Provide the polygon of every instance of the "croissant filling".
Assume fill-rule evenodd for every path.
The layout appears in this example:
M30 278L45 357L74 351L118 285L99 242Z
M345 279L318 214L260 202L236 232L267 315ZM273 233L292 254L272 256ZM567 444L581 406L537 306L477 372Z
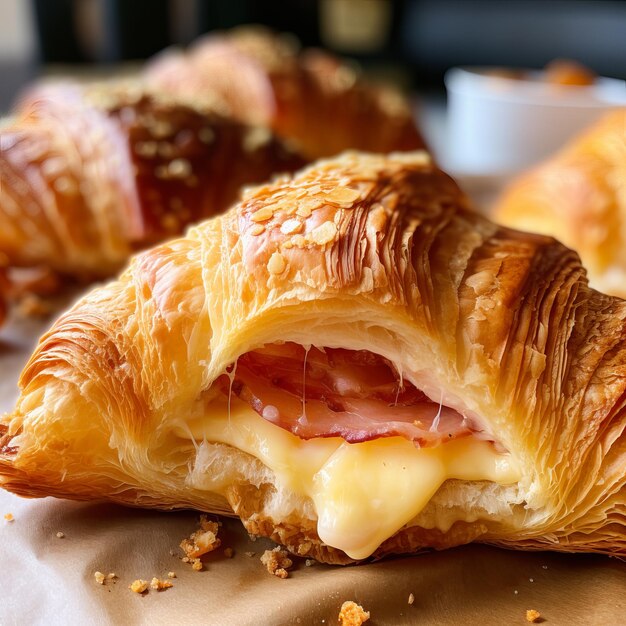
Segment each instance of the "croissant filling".
M489 481L502 485L514 484L521 476L514 460L483 432L473 430L473 422L456 410L433 401L413 385L399 377L388 361L367 351L307 348L292 343L268 346L241 356L232 370L218 379L216 391L201 422L188 422L185 427L196 442L196 460L188 481L195 487L225 493L232 482L270 483L281 506L265 513L277 521L293 515L291 494L313 503L319 539L324 543L342 550L354 559L368 558L387 539L415 519L447 480ZM249 478L242 458L227 469L218 444L227 444L258 459L271 472Z
M398 374L392 364L382 356L363 350L358 351L334 348L304 347L294 343L271 345L242 355L230 375L221 377L219 384L224 394L233 394L251 406L260 416L303 439L322 437L340 437L352 444L384 437L401 436L423 447L481 432L480 428L466 416L451 408L434 401Z

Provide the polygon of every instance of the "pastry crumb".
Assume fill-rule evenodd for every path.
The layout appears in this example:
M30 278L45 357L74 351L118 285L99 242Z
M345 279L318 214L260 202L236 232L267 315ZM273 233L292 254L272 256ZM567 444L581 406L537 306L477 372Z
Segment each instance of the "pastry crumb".
M541 619L541 615L540 612L533 609L526 611L526 619L527 621L532 623L536 623Z
M315 559L306 559L305 562L305 566L308 567L314 566L316 563Z
M289 574L287 570L294 564L289 557L287 551L278 546L272 550L266 550L260 558L261 562L266 566L268 572L282 579L286 579Z
M408 603L409 605L413 605L415 600L415 597L413 593L410 593L408 597Z
M105 580L105 576L102 572L98 571L97 570L94 574L95 581L99 584L104 585Z
M157 577L153 577L150 583L150 588L154 590L161 591L173 587L173 583L167 580L161 580Z
M246 556L250 557L254 557L256 553L251 551L247 551L245 552Z
M234 553L234 550L231 548L229 547L224 549L224 556L229 559L233 557Z
M108 573L106 577L107 580L113 580L117 578L118 578L117 574L113 572L109 573Z
M4 519L9 522L10 522L14 521L14 517L13 514L9 512L4 515Z
M196 558L191 560L192 564L192 569L195 571L202 571L203 569L203 565L202 561L198 558Z
M189 559L194 559L214 550L221 545L221 541L217 536L219 527L217 523L209 520L206 515L200 515L200 529L191 534L189 538L183 540L179 545Z
M60 539L65 538L65 534L62 532L60 531L56 533L56 537Z
M175 572L171 571L167 573L168 578L172 579L177 577Z
M353 601L347 601L342 604L338 619L341 626L360 626L370 619L370 613L364 610L363 607L357 604Z
M140 594L144 593L148 588L149 584L147 580L139 579L133 581L129 587L130 590L135 593Z

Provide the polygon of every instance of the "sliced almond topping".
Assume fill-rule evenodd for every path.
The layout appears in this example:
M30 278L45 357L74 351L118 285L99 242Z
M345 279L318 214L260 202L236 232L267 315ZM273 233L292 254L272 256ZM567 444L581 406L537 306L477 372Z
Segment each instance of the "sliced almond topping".
M263 222L268 220L272 218L274 213L273 209L269 207L262 207L255 212L251 216L251 220L254 222Z
M261 234L265 231L265 226L261 224L256 224L251 227L250 231L251 235L256 236L260 235Z
M301 231L303 227L303 223L295 218L292 218L287 220L282 224L280 229L283 234L288 235L296 233Z
M306 246L307 242L305 238L302 235L298 234L292 237L291 241L292 245L294 245L299 248L302 248Z
M326 200L333 202L340 203L351 203L360 197L360 192L356 190L346 187L339 187L330 191L326 196Z
M284 271L286 266L286 262L284 258L280 252L274 252L271 257L267 265L268 271L272 274L280 274Z
M333 222L327 221L322 224L313 230L310 235L310 239L316 244L321 245L334 241L337 235L337 227Z

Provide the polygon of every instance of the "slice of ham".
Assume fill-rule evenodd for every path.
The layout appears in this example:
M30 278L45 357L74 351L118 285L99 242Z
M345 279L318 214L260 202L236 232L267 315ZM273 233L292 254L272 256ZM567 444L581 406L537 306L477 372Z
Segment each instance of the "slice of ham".
M431 446L443 441L472 434L469 420L457 411L432 400L408 381L402 381L391 364L382 357L371 352L311 347L308 351L298 344L287 343L273 345L242 355L237 362L232 382L226 374L219 379L220 389L226 394L232 393L247 403L262 417L304 439L320 437L341 437L352 444L381 437L402 436L421 446Z

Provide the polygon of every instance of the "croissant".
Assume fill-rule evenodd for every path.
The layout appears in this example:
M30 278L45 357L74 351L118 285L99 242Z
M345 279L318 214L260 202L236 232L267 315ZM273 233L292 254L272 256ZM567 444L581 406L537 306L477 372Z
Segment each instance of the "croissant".
M41 341L20 377L21 394L14 412L0 422L0 480L4 488L19 495L110 500L131 505L167 509L186 507L240 517L249 533L271 537L297 554L336 564L475 541L508 547L626 554L626 303L590 289L577 255L553 239L499 227L475 212L452 179L434 167L425 152L381 156L352 153L315 164L289 179L251 189L231 210L190 230L186 236L136 256L119 279L92 291L61 317Z
M626 298L626 107L604 116L601 120L547 161L528 173L524 174L507 188L495 205L495 219L505 225L554 236L578 252L589 274L591 285L604 292Z
M383 152L424 148L424 142L415 124L409 103L391 87L373 85L361 78L354 68L322 50L309 49L299 53L292 38L274 35L262 29L245 27L227 33L210 35L199 42L187 53L169 51L156 60L146 71L148 81L160 88L184 97L207 101L213 107L224 107L228 114L243 122L270 126L279 136L290 141L310 159L333 155L347 149Z
M266 130L239 124L189 104L183 105L162 94L138 87L105 84L82 87L70 83L39 87L23 100L14 119L0 130L2 149L0 160L0 253L7 255L10 266L44 266L69 275L92 278L112 275L124 265L132 252L182 232L191 223L221 211L236 199L241 184L263 181L273 173L297 169L306 162Z
M9 289L9 284L6 269L0 265L0 327L4 323L7 313L7 304Z

